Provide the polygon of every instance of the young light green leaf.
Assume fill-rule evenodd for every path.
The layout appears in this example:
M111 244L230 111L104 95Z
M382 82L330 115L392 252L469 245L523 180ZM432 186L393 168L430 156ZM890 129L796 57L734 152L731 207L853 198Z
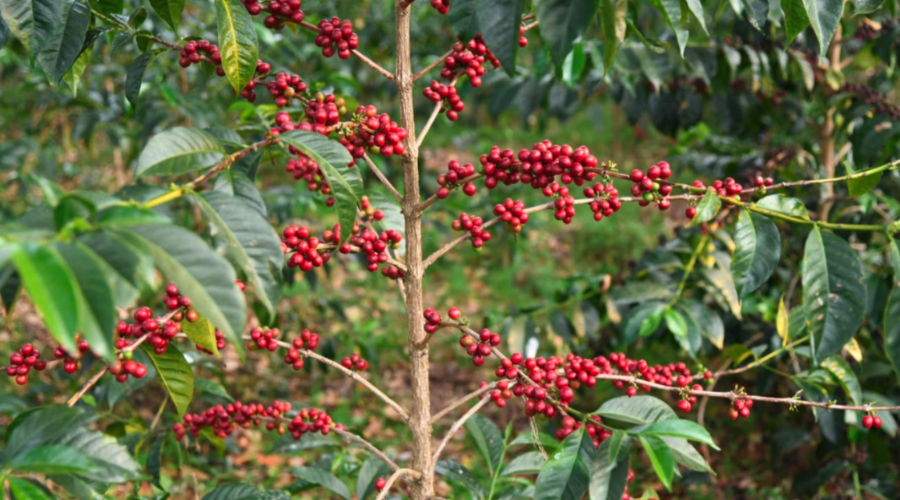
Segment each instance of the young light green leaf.
M174 345L169 345L164 354L156 354L151 347L145 343L140 346L148 355L161 380L177 410L180 417L184 415L193 397L194 387L194 379L192 370L184 356Z
M318 485L327 489L346 500L351 500L351 496L349 491L345 485L336 477L325 470L313 467L298 467L291 470L292 475L304 481Z
M219 356L217 345L217 340L215 336L215 327L209 320L198 313L197 321L191 322L186 320L181 323L182 327L182 332L194 343L212 352L217 356Z
M632 429L632 432L636 432L642 435L647 435L673 437L677 437L700 442L707 444L717 450L719 449L706 429L702 426L690 420L676 419L669 419L655 422L647 426Z
M857 254L844 239L815 227L810 232L806 242L801 273L803 289L803 305L805 310L807 331L811 338L814 359L824 359L839 352L859 328L865 311L866 293L863 283L862 265Z
M781 257L781 239L777 228L773 222L767 217L746 210L741 212L734 233L735 252L731 262L731 271L733 275L736 289L742 299L757 289L771 277Z
M579 500L588 489L591 476L591 464L596 453L591 436L582 428L572 433L564 442L561 450L549 459L540 472L535 483L536 500Z
M675 460L666 442L659 437L640 435L639 439L645 450L657 475L666 487L671 492L671 482L674 475L675 467Z
M150 5L160 18L170 26L176 32L184 7L184 0L150 0Z
M496 426L486 417L482 415L475 414L465 422L467 432L475 441L485 460L492 476L500 464L504 450L505 443L503 438Z
M855 405L860 405L864 404L862 397L862 389L859 381L856 375L846 361L837 354L828 358L821 362L820 367L827 371L837 381L848 397Z
M217 18L219 47L222 59L222 66L230 83L236 92L241 92L254 76L258 60L258 40L253 21L243 4L238 0L215 0Z
M858 197L871 191L879 183L884 173L883 169L873 174L865 175L858 177L854 177L847 180L848 191L851 197ZM863 174L866 172L859 172L856 174Z
M222 160L224 151L218 141L208 133L198 129L182 127L176 127L153 136L148 142L139 156L135 173L135 177L139 178L147 175L177 175L197 171L212 166Z
M697 205L697 212L692 221L695 224L700 224L713 219L718 213L721 207L721 201L713 188L710 188Z
M789 318L789 314L785 306L784 297L779 300L779 305L776 316L776 331L782 339L782 346L786 346L790 339Z
M75 338L78 327L82 324L81 319L82 310L79 306L79 290L76 278L71 269L59 253L51 247L29 242L17 245L13 251L11 257L30 299L37 309L51 334L68 352L75 352Z

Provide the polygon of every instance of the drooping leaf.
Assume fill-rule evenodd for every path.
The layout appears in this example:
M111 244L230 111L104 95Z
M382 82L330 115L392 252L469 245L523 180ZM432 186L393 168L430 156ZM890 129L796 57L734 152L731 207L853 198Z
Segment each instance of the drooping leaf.
M880 181L885 171L880 171L876 173L848 179L847 182L848 190L851 197L858 197L871 191Z
M810 232L806 242L801 273L803 289L803 305L805 310L807 331L811 338L814 359L824 359L839 352L854 335L862 322L865 309L866 295L860 258L844 239L815 227Z
M595 449L591 436L582 428L577 430L567 437L560 451L549 459L540 472L535 483L535 500L579 500L588 489L591 477L591 466L595 453Z
M781 0L781 5L785 20L785 47L788 48L796 36L809 26L809 20L803 0Z
M69 69L65 74L62 80L66 82L72 92L73 97L77 97L79 84L91 59L92 51L90 47L81 53Z
M633 424L649 424L662 420L677 419L675 412L668 404L657 398L650 396L636 396L631 398L623 396L607 400L595 413L602 417Z
M666 308L663 315L668 329L675 337L687 337L687 323L683 315L675 309L671 308Z
M148 474L150 475L152 484L158 488L164 490L160 482L160 477L161 473L163 446L166 439L164 435L154 440L148 452L145 466Z
M535 0L535 12L539 27L541 36L550 48L550 54L555 65L561 66L567 55L571 52L574 41L586 31L593 21L599 6L599 0Z
M69 352L75 352L75 338L78 328L81 324L81 309L79 305L79 290L76 277L61 255L51 247L28 242L17 245L13 251L11 257L30 299L37 309L51 335Z
M155 273L151 257L141 249L129 245L118 238L114 233L107 231L100 231L80 237L79 241L86 245L125 281L138 290L149 286L155 278Z
M245 301L235 282L236 277L230 263L211 250L196 234L179 227L167 225L144 225L134 227L127 231L117 230L116 234L123 240L145 250L153 259L155 266L189 298L199 313L207 318L233 342L239 345L245 319Z
M479 30L487 46L499 61L503 70L511 77L515 74L516 53L519 47L518 43L520 35L521 18L525 5L525 0L496 0L489 2L478 2L478 22Z
M789 325L789 314L785 306L784 297L781 297L776 315L776 331L782 339L782 346L785 346L789 343L791 336Z
M503 469L502 474L504 476L519 474L527 474L531 475L538 474L543 466L547 461L542 453L538 451L531 451L517 456Z
M686 300L681 302L676 306L683 313L687 321L688 330L687 339L691 347L690 351L695 354L698 350L702 341L699 337L705 337L715 346L722 350L724 346L724 325L721 317L718 313L699 302L694 300ZM696 333L692 330L697 329Z
M700 24L701 28L703 32L708 34L707 28L705 22L703 6L701 0L684 0L687 6L691 13L694 17ZM681 15L684 17L684 14Z
M199 129L181 127L177 127L158 134L151 138L139 156L135 174L136 178L148 175L175 175L197 171L212 166L222 159L223 150L221 145L213 136Z
M121 483L126 481L139 479L142 475L141 467L132 457L127 448L112 437L96 431L82 427L68 431L56 444L71 448L81 453L88 458L94 469L87 477L109 483Z
M315 484L327 489L337 495L346 500L351 500L351 496L349 491L345 485L336 477L327 471L313 467L299 467L291 469L292 475L304 481Z
M688 31L680 24L683 18L682 9L682 4L680 0L649 0L649 3L662 13L667 22L675 33L676 38L679 48L679 52L683 58L684 52L688 39Z
M631 431L644 435L675 437L696 441L707 444L717 450L719 449L706 429L702 426L690 420L676 419L668 419L658 421L646 426L633 429Z
M214 185L214 189L235 197L240 198L250 205L263 217L268 217L266 205L259 191L254 184L252 179L263 155L262 150L239 160L229 169L217 176Z
M252 18L240 0L215 0L217 19L219 47L222 59L222 66L230 83L236 92L240 92L254 76L258 60L258 41Z
M668 490L671 490L671 483L675 470L675 460L666 442L659 437L651 436L639 435L639 439L645 451L650 459L655 472Z
M855 405L860 405L864 403L862 400L862 389L859 381L856 375L844 359L837 355L828 358L821 362L820 366L829 373L838 383L844 391L851 402Z
M104 269L102 260L86 246L81 244L59 243L54 247L68 264L78 283L76 294L78 294L81 323L78 328L84 339L90 343L91 350L101 356L111 360L113 339L112 338L116 322L113 293Z
M721 201L713 188L710 188L704 195L700 202L696 205L697 212L692 221L695 224L700 224L713 219L718 213L721 207Z
M6 481L8 481L9 490L12 495L13 500L53 500L50 492L46 490L34 481L23 478L11 477Z
M70 447L58 445L44 445L28 449L12 457L5 466L17 472L24 473L55 474L89 473L95 471L94 465L87 456Z
M630 343L643 336L651 335L659 328L666 303L652 301L641 305L636 308L629 315L622 328L624 342Z
M591 475L589 491L590 500L620 500L627 487L629 464L628 450L631 441L623 432L613 433L623 439L617 440L615 453L613 453L613 440L609 438L600 444L591 466Z
M350 235L349 228L352 228L357 216L357 209L362 191L362 182L358 175L358 169L351 174L345 166L353 159L346 148L336 141L332 141L318 133L296 130L279 136L280 140L302 151L318 163L320 169L327 179L334 198L341 226L341 241L346 240Z
M150 0L150 5L160 18L170 26L176 32L184 7L184 0Z
M81 426L91 421L94 417L80 408L64 406L49 406L36 408L19 414L6 428L6 437L7 445L5 451L7 457L12 458L24 451L48 443L52 443L73 429Z
M844 0L803 0L804 5L813 30L819 42L819 52L821 56L825 57L829 45L836 31L843 13Z
M608 73L614 61L619 48L625 38L627 27L626 19L628 7L628 0L601 0L601 22L604 35L604 51L603 58L604 74Z
M198 378L194 380L195 391L209 395L221 398L232 403L234 400L228 393L224 386L214 380L203 378Z
M748 8L747 11L749 21L751 25L759 31L763 32L768 17L769 7L769 2L766 0L744 0Z
M767 217L748 211L742 211L736 224L734 234L735 252L731 262L731 271L733 275L736 289L742 299L757 289L771 277L781 257L781 237L775 224Z
M500 432L490 419L479 414L475 414L465 422L467 432L474 440L486 462L492 475L501 462L504 449L504 439Z
M27 23L26 31L32 49L35 62L44 72L53 84L58 84L76 61L82 51L90 21L90 8L86 0L19 0L24 4L31 4L32 23ZM28 11L28 6L23 6L21 13ZM16 0L5 0L5 2L12 2Z
M385 476L390 473L390 467L382 460L376 457L369 457L362 465L357 475L357 479L356 496L357 500L364 500L375 492L375 483L378 478Z
M663 437L662 439L666 442L676 462L692 470L701 472L714 473L703 457L694 446L689 443L686 439L677 437Z
M153 349L145 343L140 346L147 354L156 370L163 385L166 389L177 410L180 417L184 415L193 397L194 387L193 371L184 356L176 346L170 344L164 354L156 354Z
M182 332L194 343L212 352L218 356L217 340L215 336L215 326L207 319L198 313L197 321L191 322L186 320L181 323L182 327Z
M150 62L155 54L152 50L140 54L132 63L128 68L125 83L125 94L126 98L133 108L137 109L138 98L143 81L144 74Z
M891 363L899 380L900 378L900 321L897 320L900 318L900 286L895 285L889 296L884 312L882 327L884 339L884 349L886 356Z

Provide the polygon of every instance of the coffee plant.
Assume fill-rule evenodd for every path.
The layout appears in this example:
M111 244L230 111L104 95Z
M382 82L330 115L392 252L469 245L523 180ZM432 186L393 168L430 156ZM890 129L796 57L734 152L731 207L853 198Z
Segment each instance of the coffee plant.
M790 453L820 434L815 466L808 478L776 478L796 498L898 498L900 488L896 439L900 368L900 128L896 93L900 31L895 0L672 1L668 0L453 0L325 3L312 0L0 0L0 60L20 72L3 101L3 223L0 227L0 294L6 326L1 337L9 387L0 400L4 428L0 483L9 499L159 498L284 499L306 494L331 498L614 499L675 497L692 483L706 482L723 496L734 486L715 474L752 421L767 418L766 439ZM515 107L524 130L541 132L548 121L598 109L611 101L615 135L665 136L671 154L643 164L628 164L618 138L612 151L566 139L521 140L526 134L489 144L473 139L476 156L425 158L424 143L440 131L468 140L472 131ZM601 276L547 242L570 224L581 234L612 228L585 252L617 259L615 240L637 222L627 212L674 225L676 234L636 261ZM528 253L577 272L548 285L560 287L551 302L517 302L519 283L505 283L488 298L475 291L475 273L501 273L511 254ZM290 462L291 481L262 490L249 470L265 463L242 461L243 474L219 480L238 448L267 439L305 459ZM367 405L346 410L333 400L312 404L314 369L361 385ZM56 136L108 150L117 173L109 178L77 171ZM403 380L396 383L370 339L402 337ZM247 366L261 389L244 395L221 376L225 364ZM431 390L446 373L467 373L481 384L435 399ZM450 273L481 299L456 303L440 298ZM465 460L453 440L464 426L481 457ZM442 269L455 253L472 253L451 273ZM318 448L344 450L313 460ZM364 103L374 88L386 97ZM502 432L493 416L512 422Z

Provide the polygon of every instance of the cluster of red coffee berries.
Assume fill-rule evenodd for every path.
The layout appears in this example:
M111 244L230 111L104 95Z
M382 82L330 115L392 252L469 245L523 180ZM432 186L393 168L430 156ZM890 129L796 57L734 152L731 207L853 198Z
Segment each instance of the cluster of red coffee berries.
M347 128L340 140L355 159L364 156L366 149L373 153L388 157L392 155L402 155L406 152L402 141L407 138L407 131L392 120L387 113L378 114L376 106L369 105L357 107L354 120L360 125L356 128Z
M883 423L881 417L874 415L868 414L863 417L861 423L864 429L877 428L881 428Z
M433 334L439 329L442 318L438 312L431 308L429 308L424 310L423 315L426 322L424 329L426 333Z
M301 9L301 0L279 0L269 1L264 8L259 0L241 0L248 12L254 16L258 15L265 10L270 13L264 20L264 24L268 29L279 30L284 29L285 23L290 22L297 24L301 23L305 17L304 13Z
M685 393L682 398L677 402L676 407L679 410L686 413L691 411L693 404L696 404L697 398L693 395ZM702 386L698 384L694 384L691 388L692 391L698 391L702 390Z
M304 110L307 120L316 125L320 125L325 127L315 130L320 133L326 133L327 127L332 127L340 123L340 117L347 112L343 98L339 98L333 94L316 93L315 97L305 103Z
M316 237L311 235L309 229L294 225L284 228L282 239L282 249L285 254L290 254L287 261L287 265L291 268L295 268L299 267L302 271L306 272L311 270L315 267L320 267L330 260L331 254L326 252L321 254L318 250L321 241Z
M529 216L525 209L524 201L507 198L504 203L495 205L493 211L494 215L499 217L501 221L507 224L513 233L521 233L522 227L529 221Z
M279 328L269 329L256 328L252 330L250 335L251 339L247 344L248 350L265 349L272 352L276 351L279 347L277 340L281 334Z
M445 15L449 12L450 6L450 0L431 0L431 6L440 14Z
M518 42L519 46L522 47L526 47L528 44L528 40L525 35L526 30L525 26L521 26L523 27L520 27L520 36Z
M481 78L486 71L483 65L487 59L496 69L501 66L500 62L488 48L480 34L467 43L457 42L453 47L453 51L444 62L444 67L439 75L446 80L451 81L459 75L466 74L472 87L479 87L482 82Z
M598 448L602 442L612 435L612 432L602 427L602 418L598 415L591 415L590 420L587 425L585 430L592 439L595 448ZM556 432L556 438L561 441L565 439L575 431L584 427L585 423L575 420L572 416L567 416L562 419L561 426ZM629 470L629 478L633 478L633 472Z
M133 315L135 322L130 324L121 320L117 325L118 338L115 345L119 349L124 349L133 343L129 338L136 340L148 335L147 343L152 346L156 354L164 354L172 339L181 331L180 324L170 319L163 321L159 318L153 318L153 311L148 307L144 306L137 309ZM187 316L189 321L198 319L195 311L191 310ZM172 285L168 285L173 289L177 292L177 288ZM170 296L169 299L178 300ZM167 306L169 301L167 298Z
M757 175L753 181L753 185L758 188L763 188L770 187L774 184L774 180L770 177L763 178L761 175Z
M531 150L523 149L516 155L509 149L501 151L499 147L494 146L489 153L481 156L482 172L485 176L484 185L492 190L500 181L507 185L512 185L519 182L530 184L536 189L542 189L554 182L557 176L563 184L574 184L581 186L595 178L597 173L593 170L599 163L596 157L592 155L587 147L583 146L574 149L568 145L554 145L549 139L534 145Z
M575 198L569 194L569 188L554 181L548 186L543 189L545 196L554 198L553 204L555 210L554 217L566 224L570 224L575 216Z
M742 185L734 180L734 179L730 177L723 180L715 180L711 186L716 192L717 196L730 196L739 199L743 189ZM694 188L707 189L707 187L703 182L698 180L691 184Z
M673 189L673 185L664 181L670 177L672 173L670 165L666 161L662 161L648 168L646 172L636 169L632 171L629 177L633 184L631 188L631 192L634 196L644 198L638 202L641 207L647 206L652 202L656 202L659 210L667 210L671 205L671 201L667 198L671 193Z
M493 347L499 346L502 340L500 335L492 332L486 328L482 330L477 338L467 334L461 337L459 343L461 347L465 348L468 355L472 357L473 366L481 366L485 363L485 358L491 355ZM507 376L506 371L503 376Z
M402 234L392 229L385 230L379 234L367 228L354 233L348 241L341 245L340 252L347 255L353 251L352 246L358 247L360 252L367 256L367 262L366 269L370 272L377 272L381 264L385 263L389 260L388 248L398 248L402 238ZM404 276L402 272L394 266L390 266L398 272L395 276L393 271L383 271L384 275L393 279ZM337 230L332 237L335 244L340 241L339 226L335 226Z
M83 340L77 340L76 344L78 351L77 357L71 356L66 350L61 347L54 348L54 358L63 360L63 369L67 374L71 374L79 370L81 366L80 359L84 354L90 351L90 347L87 341Z
M344 357L341 361L341 365L346 368L350 370L361 371L367 371L369 367L369 363L365 360L360 357L358 353L354 353L349 357Z
M129 375L135 378L140 379L146 375L147 369L144 365L131 359L127 359L123 362L118 360L108 366L108 370L110 374L114 375L118 382L123 383L127 381Z
M445 101L440 111L445 112L449 120L454 121L458 119L459 113L465 108L465 104L458 94L454 85L450 84L443 84L434 79L430 85L423 90L423 95L429 100L435 103L439 103Z
M324 435L330 434L331 428L343 429L343 425L335 424L325 411L314 408L300 410L290 417L291 403L275 401L270 407L259 404L244 404L238 401L232 404L215 406L199 413L184 415L183 422L172 425L177 441L183 440L188 433L197 438L203 429L208 428L218 437L225 438L233 433L237 427L246 429L261 426L264 421L266 430L277 432L280 436L289 433L297 441L305 434L318 432Z
M298 371L304 367L304 359L299 350L306 348L313 351L318 345L319 341L319 335L304 328L299 337L294 338L288 351L284 358L285 363L292 366L294 370ZM266 347L267 349L270 343L267 340Z
M750 416L753 405L753 400L749 399L735 399L732 403L732 407L729 411L729 415L732 420L735 420L739 418L747 418Z
M436 192L436 196L441 199L447 198L450 194L450 190L458 187L461 181L476 174L476 168L471 164L467 163L462 166L457 160L453 160L448 163L447 172L438 176L437 181L440 186ZM463 192L468 196L472 196L476 193L477 189L475 185L470 181L466 181L463 186Z
M8 377L15 377L17 385L25 385L28 381L28 375L32 369L39 371L43 371L46 367L46 362L40 359L40 352L30 343L24 346L10 356L10 365L6 369Z
M222 59L217 46L206 40L189 41L183 46L180 52L180 59L179 63L181 67L186 68L194 64L200 63L205 54L212 63L221 69L221 65ZM224 76L224 70L220 76Z
M351 20L345 20L341 21L337 16L330 19L323 19L318 24L319 32L314 41L317 46L322 48L322 54L326 57L332 57L336 50L339 58L343 59L347 59L351 56L351 51L357 49L359 44L359 37L354 32Z
M594 221L600 221L605 217L609 217L622 208L621 202L618 198L619 192L611 182L606 184L597 183L592 187L588 187L584 189L585 196L593 199L589 206L594 215Z
M299 98L299 96L308 90L308 85L299 75L286 73L278 73L273 80L267 82L266 86L273 99L276 106L281 107L289 106L295 97ZM257 69L258 73L263 73L258 64ZM310 117L311 122L313 117Z
M456 231L464 231L468 233L472 246L477 251L483 247L485 243L491 239L491 233L483 229L483 219L480 217L474 217L470 216L466 213L462 213L457 220L452 221L451 227Z

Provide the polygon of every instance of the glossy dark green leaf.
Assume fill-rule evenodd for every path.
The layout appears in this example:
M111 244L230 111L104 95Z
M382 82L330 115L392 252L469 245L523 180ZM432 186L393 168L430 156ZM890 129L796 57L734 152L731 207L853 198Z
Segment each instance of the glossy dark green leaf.
M125 83L125 94L126 98L133 108L137 109L138 98L143 81L144 74L150 62L155 54L152 50L140 54L132 63L128 68Z
M889 296L884 312L882 324L882 328L884 339L884 349L886 356L891 363L899 380L900 378L900 318L900 286L895 285Z
M700 453L685 438L671 437L662 437L669 447L675 461L694 471L712 473L713 471Z
M336 477L327 471L313 467L299 467L291 469L292 475L302 480L318 485L347 500L351 499L350 493L346 486Z
M551 457L544 466L539 474L535 483L535 500L579 500L588 489L591 477L591 465L596 452L591 436L582 428L577 430L567 437L560 451Z
M650 396L638 396L632 397L622 396L608 400L602 404L598 410L593 413L602 417L633 424L648 424L663 420L677 419L675 412L668 404L657 398Z
M599 7L599 0L535 0L535 12L539 27L541 36L549 47L554 64L560 67L571 50L575 40L584 33L593 22Z
M5 432L7 445L4 451L7 457L11 458L29 449L48 443L52 443L70 431L91 421L95 417L79 408L64 406L50 406L36 408L19 414L7 427Z
M815 227L810 231L805 247L801 273L803 289L803 304L806 315L807 332L811 336L814 359L821 360L840 352L844 345L854 336L862 321L865 309L866 295L860 258L844 239Z
M626 343L630 343L638 339L639 337L651 335L659 328L665 308L666 304L654 301L645 303L639 306L630 312L622 327L623 339Z
M100 231L80 237L79 241L87 246L124 280L138 290L148 287L156 279L152 259L142 248L132 246L123 241L110 231Z
M24 243L17 246L11 257L31 301L35 306L51 335L69 352L75 352L75 336L81 323L80 292L75 275L60 254L51 247L32 243Z
M789 46L796 36L809 26L809 19L804 4L804 0L781 0L781 5L785 20L784 24L785 34L785 47Z
M746 210L741 212L738 221L735 226L734 235L735 251L731 261L731 270L737 292L742 299L757 289L770 278L780 260L781 254L781 237L775 224L767 217Z
M113 334L118 317L114 308L115 303L110 282L106 276L102 260L89 248L82 244L58 243L54 247L68 264L78 283L78 293L81 323L78 328L84 339L90 343L92 351L112 361Z
M11 477L7 479L10 492L12 496L12 500L53 500L51 493L31 480L15 477Z
M464 486L473 494L473 498L482 498L484 494L482 486L472 472L455 460L441 460L435 463L434 469L436 473L448 479L458 482Z
M504 450L504 439L500 432L490 419L480 414L475 414L466 421L465 425L467 432L473 439L481 452L484 459L487 464L492 475L500 464Z
M363 190L361 179L358 175L358 167L353 167L354 172L350 172L346 165L353 159L344 146L317 133L295 130L279 136L282 141L300 150L316 161L329 183L335 202L341 227L341 241L347 240L351 233L345 228L352 228L357 216L357 210Z
M194 380L193 371L184 356L176 346L170 344L163 355L157 354L145 343L140 346L148 356L158 374L160 380L167 391L178 412L180 418L184 415L193 397L194 387Z
M32 22L30 32L30 40L35 62L55 85L59 83L81 54L90 21L90 7L85 0L18 0L23 4L32 3Z
M43 445L25 450L12 457L5 465L14 471L22 473L53 474L91 473L95 471L94 465L86 455L70 447L58 445Z
M591 464L591 473L589 491L589 500L621 500L626 489L629 469L628 449L630 445L630 438L625 437L620 431L617 436L623 437L623 440L617 440L618 444L615 454L611 453L612 443L611 437L601 443Z
M655 422L649 425L633 429L632 432L636 432L642 435L650 435L662 437L675 437L682 438L707 444L717 450L719 449L706 429L702 426L693 421L680 419L667 419Z
M241 159L230 168L216 177L214 185L214 189L223 193L240 198L250 205L263 217L268 217L266 206L259 191L254 184L252 179L263 155L262 150Z
M35 28L34 17L34 10L35 2L27 0L0 0L0 18L2 18L7 28L24 46L31 56L31 60L34 61L34 52L31 50L34 43L34 32Z
M144 148L139 156L135 174L137 178L149 175L175 175L197 171L214 165L222 160L224 152L219 142L208 133L198 129L182 127L176 127L153 136Z
M505 476L519 474L527 474L531 475L538 474L543 466L546 462L544 455L539 451L532 451L521 454L515 457L507 466L503 468L502 475Z
M222 58L222 66L230 83L236 92L240 92L255 75L258 58L258 40L252 18L240 0L215 0L218 31L218 45Z
M681 24L683 18L682 5L681 0L649 0L649 3L659 10L675 33L676 38L679 48L680 53L683 57L688 38L688 32Z
M628 4L627 0L601 0L601 22L604 35L604 53L603 58L604 74L608 73L614 61L619 48L625 38L627 27L626 19L628 8Z
M862 389L859 380L847 362L837 355L828 358L820 363L820 367L830 373L833 378L837 381L846 394L849 400L855 405L861 405L865 403L862 399Z
M809 216L805 205L799 200L795 198L789 198L780 194L766 196L755 204L767 210L791 216L792 217L809 220Z
M160 18L170 26L176 32L184 8L185 0L150 0L150 5Z
M284 259L280 240L266 219L261 216L252 206L241 198L230 196L219 191L209 191L195 197L201 209L215 231L217 239L223 242L226 250L226 255L242 272L255 295L266 308L271 316L275 314L275 307L281 295L280 280Z
M108 14L120 14L124 8L124 0L91 0L91 5L97 8L101 13Z
M671 483L675 470L675 460L667 444L660 437L639 435L639 439L645 450L657 475L669 491L671 489Z
M143 476L140 465L133 458L126 447L118 442L115 438L96 431L82 427L71 430L54 443L74 449L86 456L95 470L87 474L79 473L80 475L108 483L121 483L126 481L139 479Z
M390 467L382 460L376 457L369 457L362 465L357 475L356 500L365 500L375 492L375 483L378 478L382 477L386 478L391 472Z
M216 488L209 493L203 496L201 500L261 500L263 493L255 487L242 483L233 483L220 486Z
M480 2L477 0L458 0L449 11L448 17L458 38L466 43L480 33L478 14L478 9Z
M721 207L721 201L713 188L710 188L697 205L697 212L693 220L693 224L700 224L713 219L718 213Z
M203 378L194 379L195 391L209 395L221 398L232 403L234 400L228 393L224 386L214 380Z
M478 22L479 30L486 44L501 64L501 68L510 76L515 75L516 55L519 47L518 42L520 35L521 18L525 5L525 0L495 0L488 2L478 2Z
M676 306L684 315L687 322L688 330L688 339L692 347L691 352L696 353L699 349L702 339L695 339L694 336L704 337L708 339L714 346L720 349L724 348L724 325L721 317L719 313L694 300L682 300Z
M836 31L843 13L844 0L803 0L804 5L813 30L819 42L819 53L824 56L827 52L828 47Z
M235 283L236 276L232 267L227 261L209 248L206 243L193 233L177 226L163 225L141 225L127 231L117 230L116 234L125 242L144 249L153 259L155 265L169 281L176 283L182 293L190 299L199 313L207 318L233 342L240 345L245 317L246 306L242 294Z
M145 467L147 472L150 476L152 484L158 488L164 490L160 482L160 477L161 473L163 446L166 439L165 436L160 436L155 439L151 445L147 455Z

